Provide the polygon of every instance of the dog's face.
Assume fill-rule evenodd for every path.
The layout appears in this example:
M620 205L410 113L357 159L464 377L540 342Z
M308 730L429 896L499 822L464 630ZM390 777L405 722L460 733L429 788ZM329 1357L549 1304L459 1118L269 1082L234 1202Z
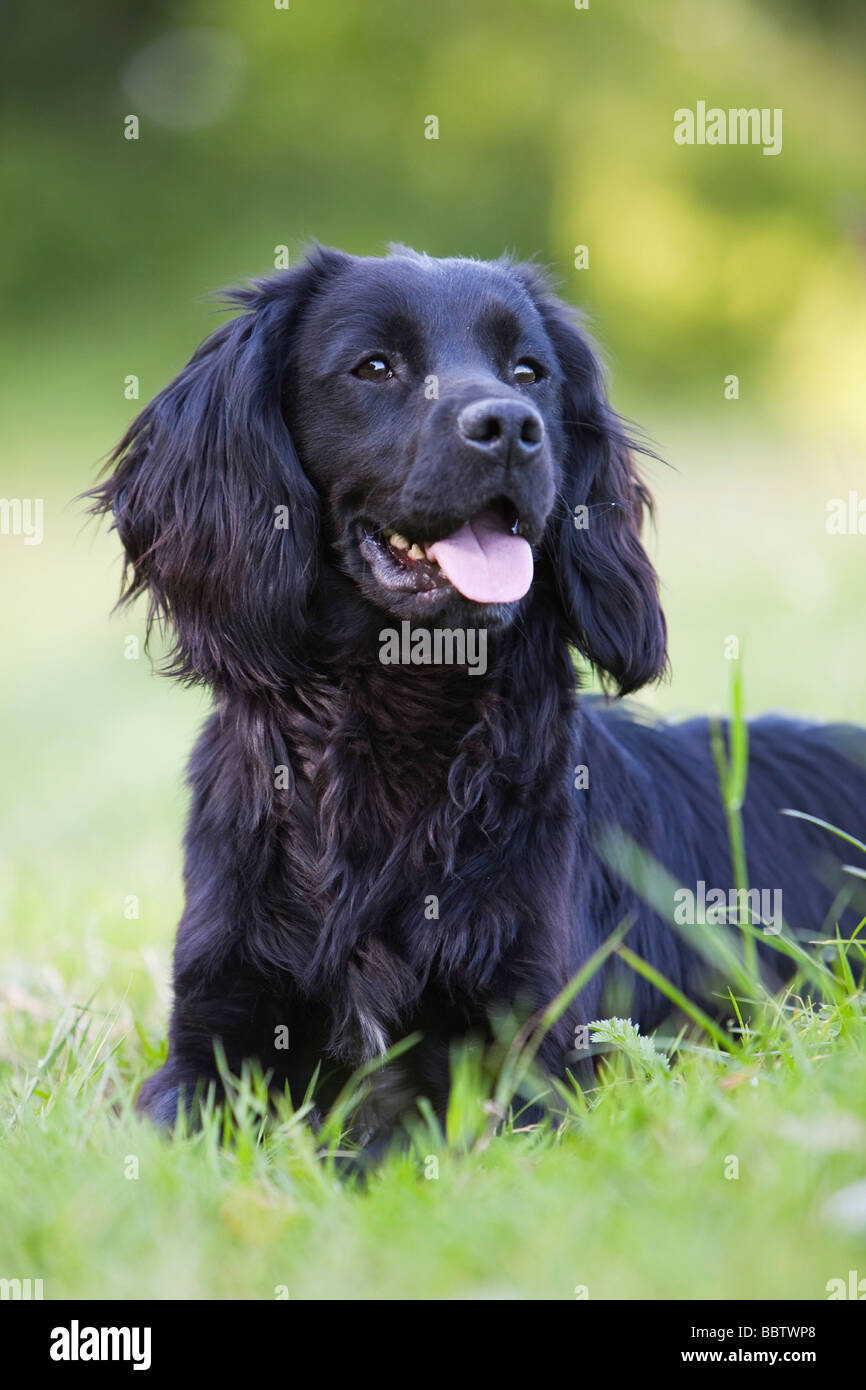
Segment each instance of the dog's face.
M152 615L167 619L177 635L171 671L224 692L278 690L302 671L309 604L327 566L339 572L378 614L447 626L504 628L531 603L534 622L552 623L625 692L659 675L665 663L665 633L654 572L639 538L646 493L635 476L627 439L607 401L596 355L572 314L532 266L431 258L400 248L381 260L317 248L300 266L232 296L247 311L212 333L180 374L144 409L112 456L116 471L92 492L96 512L113 511L127 558L126 597L148 590Z
M499 265L405 255L358 261L328 282L301 318L283 386L286 418L303 466L323 497L325 546L370 602L399 618L453 625L498 626L510 620L533 581L533 548L540 544L555 500L563 442L558 359L540 314L520 278Z

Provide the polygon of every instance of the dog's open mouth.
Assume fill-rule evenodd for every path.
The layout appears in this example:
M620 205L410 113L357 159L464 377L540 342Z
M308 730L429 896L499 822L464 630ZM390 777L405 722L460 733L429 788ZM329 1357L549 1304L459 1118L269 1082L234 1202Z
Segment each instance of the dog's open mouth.
M412 539L390 528L375 529L364 523L361 528L360 551L381 586L394 592L426 594L452 589L474 602L485 604L510 603L522 598L529 589L533 575L533 555L528 541L518 533L519 520L507 505L493 503L481 509L450 535L434 541Z

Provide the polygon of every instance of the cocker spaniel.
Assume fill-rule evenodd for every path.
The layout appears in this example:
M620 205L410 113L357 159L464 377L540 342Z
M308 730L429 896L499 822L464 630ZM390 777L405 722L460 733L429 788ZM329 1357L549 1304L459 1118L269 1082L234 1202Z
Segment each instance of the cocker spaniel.
M399 246L379 260L316 247L300 265L233 294L241 313L212 333L177 377L137 417L111 458L112 471L91 493L94 511L111 514L126 554L125 598L147 592L150 616L173 632L169 673L211 689L216 704L191 757L185 907L177 936L169 1059L140 1092L142 1110L168 1124L204 1083L219 1086L215 1039L233 1072L252 1058L298 1101L320 1061L323 1105L353 1070L411 1032L421 1040L390 1067L400 1076L378 1125L419 1094L444 1109L453 1041L490 1035L493 1018L542 1011L621 923L631 950L688 996L719 1012L711 962L689 937L689 910L739 950L740 932L705 906L737 888L708 722L653 723L612 700L658 679L666 668L666 631L655 574L639 534L649 495L636 475L630 439L608 402L596 353L578 321L533 265L432 258ZM744 822L749 888L763 894L753 919L767 978L781 978L767 934L816 933L847 899L834 836L812 822L779 814L793 806L862 837L866 818L864 739L856 730L766 717L751 723ZM614 1004L649 1031L670 1008L664 993L612 955L543 1038L537 1062L550 1075L581 1062L575 1036ZM653 864L687 895L682 931L646 883ZM579 696L575 656L601 674L609 698Z

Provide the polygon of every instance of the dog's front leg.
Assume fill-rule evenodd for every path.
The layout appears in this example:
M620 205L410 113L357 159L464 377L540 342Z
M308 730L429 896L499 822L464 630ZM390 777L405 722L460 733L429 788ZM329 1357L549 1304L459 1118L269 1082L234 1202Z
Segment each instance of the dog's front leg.
M137 1108L162 1126L171 1127L182 1109L193 1123L209 1093L221 1102L230 1078L239 1076L245 1064L256 1063L268 1080L272 1093L288 1091L294 1104L301 1102L317 1063L324 1053L330 1018L302 999L288 983L284 989L231 959L217 975L207 977L189 970L176 974L168 1058L160 1070L146 1080L137 1098ZM326 1078L322 1094L331 1089Z

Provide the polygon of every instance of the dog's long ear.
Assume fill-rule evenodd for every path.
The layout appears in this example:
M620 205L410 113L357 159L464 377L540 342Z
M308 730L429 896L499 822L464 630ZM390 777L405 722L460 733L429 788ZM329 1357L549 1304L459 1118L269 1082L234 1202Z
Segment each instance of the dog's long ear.
M552 564L553 580L571 640L603 676L612 677L622 695L662 676L666 667L666 626L658 595L658 578L641 541L641 526L651 498L636 474L628 434L607 400L601 366L589 340L578 324L576 314L554 295L533 266L519 269L542 317L557 356L562 377L561 405L565 447L560 503L549 523L546 548Z
M230 300L246 311L212 333L176 378L139 414L109 460L110 475L88 494L95 514L111 513L126 554L122 598L128 601L146 589L149 595L148 625L168 623L175 636L167 671L188 682L204 682L217 689L277 687L295 651L317 565L318 498L301 467L281 410L282 379L295 327L310 293L351 258L318 247L299 267L231 294Z

